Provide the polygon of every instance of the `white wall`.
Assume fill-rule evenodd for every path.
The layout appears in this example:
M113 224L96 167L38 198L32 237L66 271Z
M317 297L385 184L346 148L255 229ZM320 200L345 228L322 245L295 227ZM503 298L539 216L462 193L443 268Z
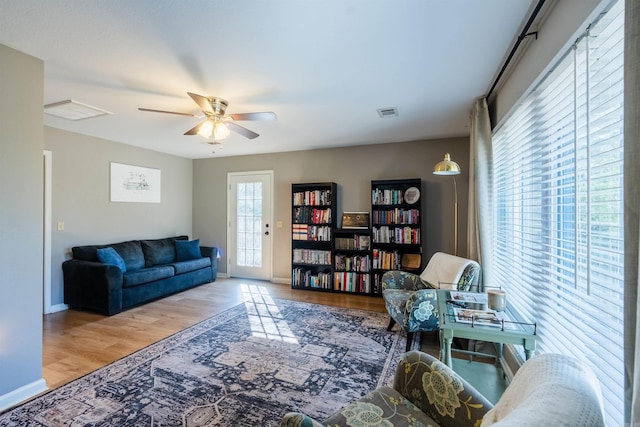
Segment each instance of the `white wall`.
M43 390L42 369L42 331L43 213L43 80L44 64L37 59L0 45L0 315L0 410Z
M63 279L61 263L70 257L69 251L73 246L89 244L105 244L134 239L158 238L192 233L192 188L193 164L191 160L57 129L45 127L45 148L53 152L52 213L52 291L51 300L53 306L63 304ZM110 201L110 162L153 168L161 170L161 203L130 203ZM64 222L64 230L59 232L56 225L60 222Z

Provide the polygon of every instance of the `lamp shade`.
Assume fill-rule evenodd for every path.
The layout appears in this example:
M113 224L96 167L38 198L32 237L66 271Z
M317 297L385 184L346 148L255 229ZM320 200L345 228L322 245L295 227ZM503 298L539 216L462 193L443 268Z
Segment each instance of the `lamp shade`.
M433 173L436 175L457 175L461 173L460 166L456 162L452 161L449 153L446 153L443 161L441 161L435 165Z

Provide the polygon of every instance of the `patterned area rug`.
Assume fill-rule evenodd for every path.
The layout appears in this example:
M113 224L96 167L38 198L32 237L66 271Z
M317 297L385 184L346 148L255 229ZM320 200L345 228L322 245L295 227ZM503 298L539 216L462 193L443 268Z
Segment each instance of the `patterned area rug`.
M283 415L289 411L300 411L321 420L380 385L392 383L396 364L405 347L404 335L385 331L388 319L386 314L282 300L274 300L266 295L260 295L219 315L215 316L90 374L0 415L0 426L259 426L278 426Z

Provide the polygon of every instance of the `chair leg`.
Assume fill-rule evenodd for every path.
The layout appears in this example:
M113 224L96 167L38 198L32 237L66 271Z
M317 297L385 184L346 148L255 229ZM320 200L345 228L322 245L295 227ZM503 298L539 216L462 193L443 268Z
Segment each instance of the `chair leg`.
M412 332L407 332L407 333L406 352L410 351L413 341L414 337L414 333Z
M391 331L396 322L393 318L390 317L389 326L388 324L387 331Z

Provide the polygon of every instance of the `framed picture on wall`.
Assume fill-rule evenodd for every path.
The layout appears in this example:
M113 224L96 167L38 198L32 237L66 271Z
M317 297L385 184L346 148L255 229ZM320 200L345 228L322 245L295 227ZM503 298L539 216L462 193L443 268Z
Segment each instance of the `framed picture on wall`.
M110 198L111 202L129 202L160 203L161 197L161 170L111 162L110 178Z

